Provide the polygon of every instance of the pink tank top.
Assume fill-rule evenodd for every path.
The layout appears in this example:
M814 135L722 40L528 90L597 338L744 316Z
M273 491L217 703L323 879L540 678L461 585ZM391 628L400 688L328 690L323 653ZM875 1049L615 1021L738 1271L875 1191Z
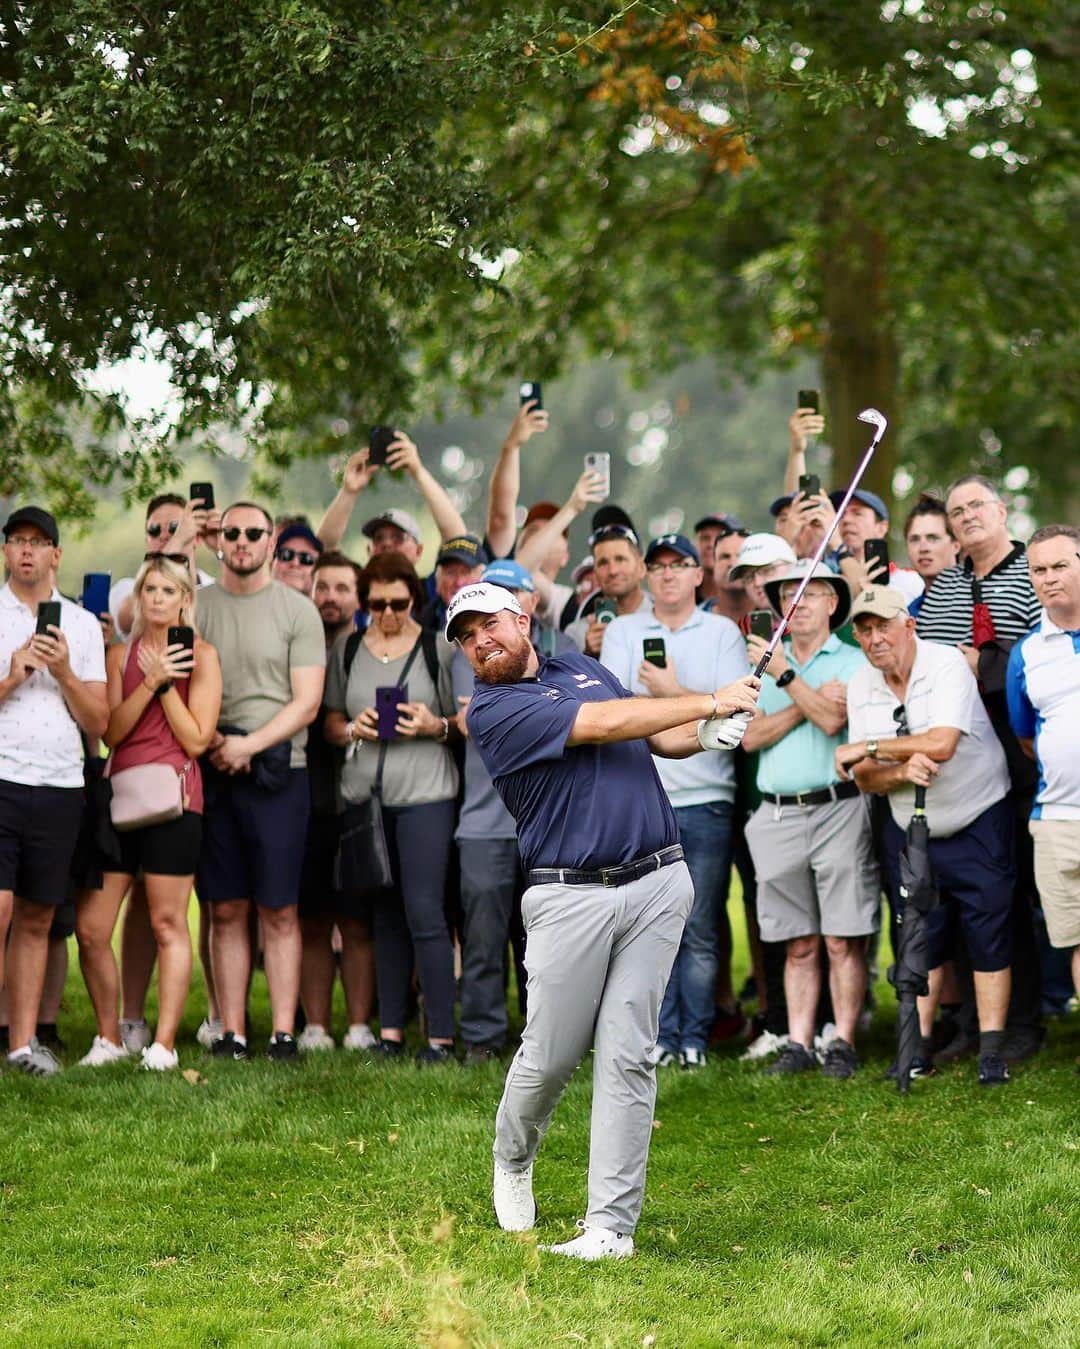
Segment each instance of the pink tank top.
M151 763L167 763L180 773L190 760L178 742L169 724L158 697L153 697L131 732L113 752L113 771ZM199 814L203 813L203 795L200 765L195 759L188 769L185 779L186 809ZM137 660L139 639L134 639L126 655L122 678L122 695L127 698L144 679ZM186 706L188 700L190 678L175 680L174 687Z

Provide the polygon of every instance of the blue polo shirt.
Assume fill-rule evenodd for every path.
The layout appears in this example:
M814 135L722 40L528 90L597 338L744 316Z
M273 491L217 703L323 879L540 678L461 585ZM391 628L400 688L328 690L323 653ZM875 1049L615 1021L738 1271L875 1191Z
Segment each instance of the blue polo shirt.
M675 817L644 740L565 747L581 704L633 696L596 660L576 652L541 660L537 677L505 685L487 685L477 681L466 719L469 732L498 791L517 824L520 851L525 869L554 867L592 870L628 862L680 841Z
M834 763L834 750L847 740L845 728L836 736L829 737L809 719L805 719L777 743L760 751L757 781L759 791L775 794L791 794L810 791L840 782ZM841 641L835 634L831 634L823 645L803 667L793 657L790 641L783 644L789 664L810 687L817 688L833 679L847 684L854 673L868 664L862 652ZM758 706L762 713L776 713L793 703L786 690L778 689L772 676L766 675L763 680Z

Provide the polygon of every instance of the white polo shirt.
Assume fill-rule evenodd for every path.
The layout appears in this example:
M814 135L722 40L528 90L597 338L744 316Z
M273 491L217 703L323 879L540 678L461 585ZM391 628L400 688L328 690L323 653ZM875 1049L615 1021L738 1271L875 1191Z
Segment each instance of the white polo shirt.
M962 732L953 759L941 764L927 791L926 815L932 837L946 838L962 830L1008 793L1010 783L1005 756L979 695L977 682L962 654L955 648L916 638L916 656L907 687L904 705L910 735L918 735L943 726ZM880 670L867 663L851 677L847 692L850 742L896 738L897 730L894 712L900 705ZM914 811L915 786L909 783L887 794L894 820L905 829Z
M35 671L0 704L0 780L30 786L83 787L83 751L79 729L51 672ZM104 642L98 619L54 590L50 598L61 602L61 626L69 648L72 671L82 682L106 683ZM36 629L36 612L21 602L8 584L0 590L0 671L7 676L13 652L24 645Z
M1014 645L1010 654L1006 684L1010 723L1017 736L1033 740L1039 771L1039 781L1032 819L1080 820L1080 634L1060 629L1044 612L1038 627Z
M615 618L606 628L599 659L633 694L649 697L648 691L638 678L637 671L644 657L643 643L646 636L663 638L667 658L683 688L697 692L711 692L750 673L746 644L736 625L728 619L695 608L684 625L674 631L663 624L653 611L644 607L631 614ZM654 763L673 807L679 808L721 801L733 802L735 794L734 755L706 751L678 761L654 756Z

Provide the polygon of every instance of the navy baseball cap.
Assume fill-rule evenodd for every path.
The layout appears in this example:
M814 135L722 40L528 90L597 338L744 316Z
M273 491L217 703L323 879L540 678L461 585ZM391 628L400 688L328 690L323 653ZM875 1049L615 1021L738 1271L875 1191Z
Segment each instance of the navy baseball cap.
M324 551L324 546L322 542L308 525L301 523L294 523L285 527L278 535L275 552L293 540L301 539L320 554Z
M867 489L859 488L853 494L852 499L870 507L881 520L888 521L889 517L888 508L881 497ZM838 510L845 494L844 488L829 493L829 498L835 510Z
M38 506L27 506L18 509L9 517L3 528L5 539L20 526L30 526L38 528L45 537L55 546L59 545L58 527L55 518L48 512Z
M716 526L726 531L730 534L735 533L746 532L742 523L733 515L725 513L711 513L704 516L695 523L693 527L695 533L709 526Z
M691 559L695 564L700 565L700 556L696 547L686 536L676 533L668 533L656 537L650 542L643 558L647 564L656 553L667 550L672 551L685 558Z
M489 558L482 541L477 536L463 535L446 540L442 545L436 560L436 565L454 561L461 562L469 566L487 566Z
M511 590L517 590L535 593L536 587L530 572L518 562L512 559L506 558L497 560L488 565L480 578L481 582L496 584Z
M784 508L790 505L793 501L796 494L792 494L784 495L774 499L769 508L770 517L776 518Z

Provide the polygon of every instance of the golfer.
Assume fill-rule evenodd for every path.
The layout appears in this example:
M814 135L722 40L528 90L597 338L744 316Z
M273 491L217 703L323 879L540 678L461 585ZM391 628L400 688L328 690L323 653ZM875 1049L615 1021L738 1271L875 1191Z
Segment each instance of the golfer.
M458 641L479 680L467 712L466 727L516 825L527 884L521 907L527 936L528 1012L522 1043L509 1070L496 1121L493 1205L501 1228L518 1231L533 1227L536 1212L532 1191L532 1164L563 1088L590 1047L595 1050L588 1211L577 1238L543 1249L584 1260L630 1256L642 1202L655 1096L654 1051L661 1000L693 898L674 815L649 754L678 758L699 752L699 721L755 709L759 681L751 675L714 693L658 698L632 697L599 662L577 653L541 659L529 641L529 622L511 592L488 582L459 590L448 608L446 637Z

